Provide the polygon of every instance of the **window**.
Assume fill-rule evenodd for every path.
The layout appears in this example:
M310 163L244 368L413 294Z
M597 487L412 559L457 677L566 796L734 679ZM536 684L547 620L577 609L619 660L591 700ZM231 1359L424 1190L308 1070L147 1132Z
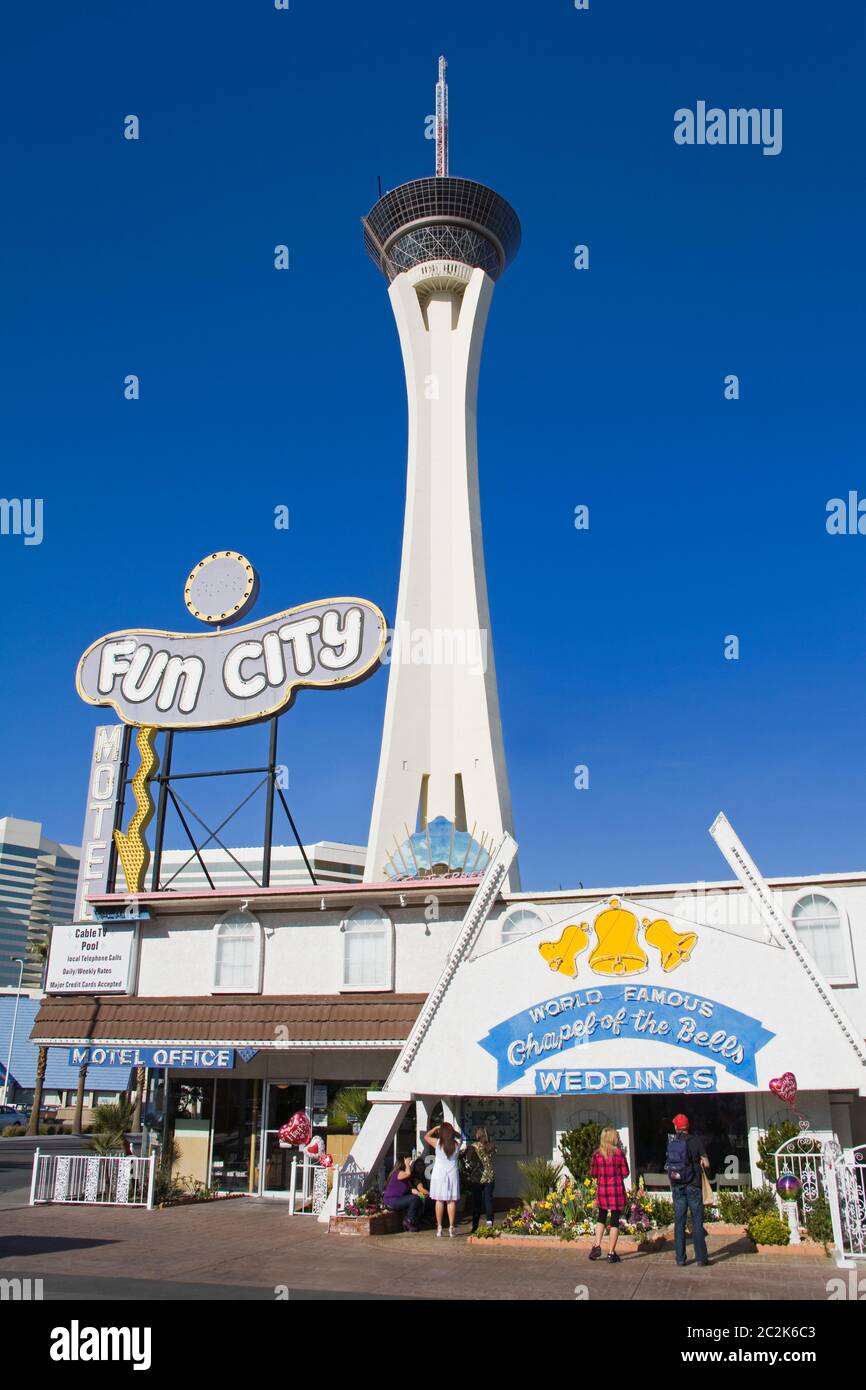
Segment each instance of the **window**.
M391 987L392 927L389 919L377 909L361 908L352 912L344 924L343 978L342 985L343 989L386 989Z
M506 914L501 923L501 940L503 945L524 936L546 928L547 924L536 912L525 908L518 908Z
M827 980L849 980L851 976L851 966L846 940L847 930L839 910L829 897L819 893L811 893L797 900L792 911L792 921L798 935Z
M464 1134L473 1138L476 1127L485 1127L491 1140L496 1145L506 1143L519 1144L523 1141L521 1103L520 1099L498 1098L472 1098L464 1098L461 1104L461 1126Z
M258 920L245 910L227 912L215 926L215 950L214 991L239 993L246 992L259 992L261 988L261 928Z

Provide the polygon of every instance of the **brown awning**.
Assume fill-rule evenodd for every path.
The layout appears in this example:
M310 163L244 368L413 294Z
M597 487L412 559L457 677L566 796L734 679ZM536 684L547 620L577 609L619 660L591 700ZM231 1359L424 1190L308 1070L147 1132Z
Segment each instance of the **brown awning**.
M405 1041L427 995L353 994L349 995L286 996L146 997L115 998L82 996L45 998L33 1025L31 1040L38 1045L95 1043L250 1044L275 1047L322 1046L339 1044L398 1045Z

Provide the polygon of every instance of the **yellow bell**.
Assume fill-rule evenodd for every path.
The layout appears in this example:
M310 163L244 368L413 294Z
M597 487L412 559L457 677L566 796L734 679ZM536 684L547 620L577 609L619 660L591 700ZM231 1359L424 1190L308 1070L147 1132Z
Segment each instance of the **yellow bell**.
M589 939L583 923L579 926L572 924L565 927L557 942L540 943L538 948L540 953L552 971L558 971L571 977L577 974L576 956L587 947Z
M648 958L638 941L638 921L633 913L619 907L617 899L610 899L611 906L597 916L594 923L598 944L589 959L589 966L595 973L618 976L638 973L648 966Z
M688 960L697 941L697 934L693 932L677 934L666 919L658 919L650 923L643 921L646 928L645 938L648 944L657 948L661 954L663 971L670 972Z

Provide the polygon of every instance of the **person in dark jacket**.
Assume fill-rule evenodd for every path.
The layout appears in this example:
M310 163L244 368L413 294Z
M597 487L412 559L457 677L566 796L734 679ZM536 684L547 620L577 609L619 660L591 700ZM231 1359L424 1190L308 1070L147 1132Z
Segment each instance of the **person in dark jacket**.
M411 1179L413 1192L420 1197L420 1206L418 1212L418 1224L434 1224L432 1205L429 1198L429 1182L433 1159L432 1155L421 1154L413 1162Z
M709 1161L702 1141L689 1133L689 1119L683 1114L677 1114L673 1120L674 1134L669 1137L665 1165L670 1180L675 1222L675 1252L677 1266L686 1265L686 1214L691 1211L695 1260L698 1266L707 1266L709 1262L704 1227L704 1210L701 1179L702 1169L709 1169Z
M480 1223L482 1207L485 1213L487 1228L493 1228L493 1197L495 1181L494 1165L496 1150L485 1127L476 1127L473 1142L468 1147L464 1156L467 1183L469 1188L472 1220L472 1235L476 1232Z

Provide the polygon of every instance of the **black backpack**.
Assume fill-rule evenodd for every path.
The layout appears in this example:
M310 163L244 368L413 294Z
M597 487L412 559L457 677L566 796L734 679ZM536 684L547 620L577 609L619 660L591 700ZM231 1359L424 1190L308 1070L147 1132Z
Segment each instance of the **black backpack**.
M691 1152L687 1137L673 1135L668 1138L666 1157L664 1167L669 1177L671 1184L688 1184L693 1182L696 1174Z

